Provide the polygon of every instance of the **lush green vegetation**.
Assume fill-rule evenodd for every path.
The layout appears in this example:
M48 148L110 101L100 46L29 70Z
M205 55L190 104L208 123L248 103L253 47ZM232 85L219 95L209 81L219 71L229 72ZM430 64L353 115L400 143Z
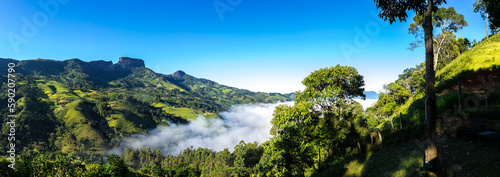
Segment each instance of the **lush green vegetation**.
M277 107L272 121L273 127L270 134L273 136L265 148L271 159L272 164L267 164L270 176L293 176L318 175L332 173L338 173L337 169L333 168L330 163L354 151L360 151L362 143L364 146L367 134L366 127L366 121L362 115L362 109L359 103L353 101L354 98L359 96L365 98L363 86L364 86L363 76L359 75L356 69L352 67L342 66L337 66L330 68L323 68L312 73L303 80L303 84L307 87L303 92L298 92L296 98L294 106L290 106L282 105Z
M403 71L396 81L385 85L377 103L364 111L354 98L365 97L363 76L353 67L339 65L314 71L302 81L306 89L295 94L257 93L221 85L209 80L196 78L179 71L171 75L158 74L144 67L126 68L111 68L83 62L77 59L58 61L37 59L23 61L0 59L0 64L11 62L17 63L17 85L16 106L18 130L16 145L17 149L16 169L7 168L11 161L6 157L0 157L0 175L5 176L424 176L424 152L426 142L424 137L425 91L425 76L429 70L424 63ZM186 123L200 114L212 118L218 118L217 114L235 104L261 102L273 102L293 99L295 105L278 105L273 116L270 140L261 144L240 142L232 152L228 149L218 152L210 149L191 147L174 156L155 149L136 149L126 148L122 154L105 155L106 150L120 145L120 139L130 134L145 133L157 127ZM456 29L447 31L442 27L442 33L434 38L436 48L434 61L436 68L437 117L482 115L494 120L500 106L500 93L489 93L490 110L481 105L458 112L455 107L457 96L455 88L456 83L485 72L499 73L499 62L495 57L500 57L500 35L496 35L487 40L477 43L469 50L470 42L466 39L455 36ZM465 156L462 160L465 168L481 176L494 174L498 171L497 152L498 146L482 141L467 142L462 139L446 139L456 156ZM444 16L434 19L434 24L443 23L438 21L459 16L452 8L438 8L437 13ZM8 119L3 119L0 150L6 152L9 146L6 136L9 132ZM425 15L418 13L410 30L418 29ZM472 87L465 87L463 97L476 96ZM7 107L7 93L0 93L0 106ZM5 76L1 87L5 90L7 86ZM3 108L1 114L6 117L9 111ZM465 25L463 18L453 19ZM487 153L487 158L479 157Z
M425 72L423 63L413 68L406 69L399 77L396 81L385 86L383 91L379 96L378 102L367 110L369 124L373 127L383 128L400 127L399 123L402 122L404 126L423 123L423 111ZM448 93L448 89L457 85L458 81L463 79L476 72L492 69L496 70L500 64L495 58L495 56L500 56L500 52L495 49L500 48L500 36L496 35L486 41L477 44L469 50L462 52L462 54L452 59L441 68L443 69L438 70L436 76L436 92L440 95L437 100L438 104L438 115L442 115L442 113L448 110L455 110L452 105L458 100L456 92ZM463 97L467 97L466 92ZM443 93L446 89L447 93ZM402 121L398 120L402 117ZM391 127L391 120L393 125Z
M378 102L374 106L367 109L367 118L370 129L380 129L383 137L384 144L396 144L401 143L413 138L417 138L421 136L423 132L424 114L424 90L419 86L419 82L412 82L420 80L423 81L423 74L420 73L422 64L414 68L407 69L396 81L385 86L385 91L380 94ZM488 102L490 109L486 111L485 104L481 103L474 107L464 107L461 113L458 110L458 94L456 90L457 81L465 81L479 77L481 73L486 72L492 74L498 73L498 67L499 63L494 58L500 56L499 50L495 50L500 47L500 36L496 35L487 40L479 43L447 64L441 69L437 71L436 82L438 117L453 116L465 116L465 118L475 115L485 115L487 119L497 120L498 111L490 108L499 106L500 95L493 90L488 95ZM484 101L484 97L478 97L477 93L473 93L474 89L483 90L474 86L464 86L462 95L462 99L468 97L474 100L479 100ZM490 174L496 168L491 168L487 166L477 166L473 167L466 165L470 171L487 171L481 174ZM449 144L455 144L464 140L451 139ZM468 149L481 148L489 148L479 144ZM381 153L387 152L391 147L382 149ZM471 158L483 159L480 155ZM360 165L367 166L367 162ZM409 71L415 71L411 75ZM463 146L457 150L464 148L467 146ZM398 100L404 100L399 103ZM404 152L410 155L410 152ZM492 83L491 79L488 83Z
M165 98L154 96L155 90L147 87L127 89L117 87L82 89L72 89L60 81L48 81L46 76L21 76L19 107L19 123L25 125L22 130L36 134L20 134L22 140L20 146L25 147L16 162L16 170L5 167L10 163L5 157L0 159L4 166L0 169L2 174L25 176L62 176L69 174L76 176L276 176L418 176L425 175L423 167L423 151L425 144L422 138L423 131L423 64L403 72L396 81L385 86L376 104L364 113L359 104L351 100L357 97L363 97L363 79L353 67L339 66L317 70L304 79L305 90L296 94L295 104L291 106L277 106L272 123L271 139L261 144L240 142L230 153L229 148L219 152L202 148L189 148L175 156L162 154L159 150L126 148L122 155L104 156L102 150L115 146L121 136L131 133L143 132L160 125L167 125L172 122L182 123L188 121L176 116L196 115L200 114L215 115L209 112L191 108L175 107ZM446 72L448 68L472 58L461 72L467 73L469 67L481 70L495 68L493 62L488 66L475 59L489 58L474 56L495 55L496 50L487 50L498 45L500 36L493 36L490 40L479 43L474 48L455 59L438 71L438 88L444 87L440 85L457 79L464 73ZM448 109L456 98L451 91L438 97L438 110ZM187 96L190 90L199 89L181 85L182 80L170 82L180 86L169 91L176 94ZM463 142L452 139L449 143L453 146L459 146L457 153L465 153L476 148L458 144ZM486 164L476 165L474 159L464 160L471 163L465 167L473 171L479 166L490 169ZM476 172L482 174L490 174L490 170ZM50 97L58 94L67 95L67 97ZM32 119L35 113L40 120ZM7 126L1 129L6 135ZM437 89L441 92L446 89Z
M228 149L220 152L199 148L189 148L175 156L164 156L159 150L126 148L120 156L113 155L104 157L99 151L114 144L119 137L118 133L141 132L134 127L149 129L164 122L154 118L167 110L166 103L157 103L152 105L142 104L141 98L147 99L147 96L130 96L126 91L117 89L113 92L107 92L88 90L79 92L76 96L85 95L77 100L62 105L49 101L43 102L53 119L53 125L58 131L43 139L38 139L32 149L28 148L22 152L26 155L19 158L17 169L3 169L5 174L14 174L24 176L63 176L68 174L80 176L92 176L98 174L105 176L141 175L166 176L248 176L252 174L263 176L286 176L319 175L334 171L329 164L346 155L361 151L361 144L366 145L366 126L359 103L352 101L356 97L364 97L363 91L364 80L353 67L337 66L330 68L325 68L314 72L303 81L307 88L304 92L298 92L295 106L280 105L275 113L273 121L272 139L264 144L240 142L231 153ZM46 92L29 76L22 87L31 89L32 96L39 94L54 94L58 91ZM114 117L120 111L129 111L124 119L128 122L116 122L121 120ZM43 149L46 144L52 144L52 150ZM32 113L29 109L18 108L22 111ZM30 105L32 101L25 101L24 105ZM102 92L97 95L89 94L93 92ZM67 158L60 155L62 154L71 155ZM0 162L9 163L5 158ZM125 130L120 127L131 126ZM184 87L185 91L192 89ZM106 95L121 95L119 97ZM41 98L37 97L40 103ZM43 165L39 170L35 170Z
M108 150L119 145L121 139L125 136L138 133L145 133L159 126L167 126L171 124L182 124L201 115L211 118L219 118L217 113L227 110L232 104L263 102L273 102L291 100L293 94L285 95L274 93L257 93L225 86L216 83L205 79L199 79L186 74L180 75L166 75L155 73L147 68L141 67L112 69L104 67L97 67L93 64L74 59L63 61L44 60L40 59L19 61L8 59L0 59L0 63L16 62L16 105L15 110L18 115L16 120L17 128L16 143L16 155L24 154L19 158L17 168L22 169L15 172L11 171L7 174L15 173L21 176L35 174L43 176L55 176L69 174L93 175L102 173L113 176L114 172L110 172L109 162L103 165L92 164L99 161ZM7 151L9 143L7 137L9 130L8 119L2 119L2 138L0 145L2 151ZM72 164L69 171L53 171L49 168L36 172L36 166L40 163L57 168ZM7 93L2 91L0 104L5 108L0 111L5 118L8 113L7 106ZM62 158L67 155L77 158L87 159L78 162L73 159ZM2 77L2 89L7 90L7 79ZM86 169L94 170L86 174ZM2 163L7 162L3 158Z
M42 93L35 94L52 108L55 114L68 126L84 122L95 113L108 121L111 127L117 130L117 134L141 132L159 125L165 125L169 122L178 123L184 123L188 120L196 118L199 114L216 118L218 113L227 110L231 105L238 104L261 102L273 102L291 100L293 95L285 95L274 93L257 93L225 86L216 83L205 79L201 79L185 74L175 76L155 73L149 69L143 67L124 69L103 69L77 59L63 61L41 60L43 59L21 61L1 59L1 63L13 62L17 64L18 82L23 83L27 76L33 79L33 84L26 87L37 87Z

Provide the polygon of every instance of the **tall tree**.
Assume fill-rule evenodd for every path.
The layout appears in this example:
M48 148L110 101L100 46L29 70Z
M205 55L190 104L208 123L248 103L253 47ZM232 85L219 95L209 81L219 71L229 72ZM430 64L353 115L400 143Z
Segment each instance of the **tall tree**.
M322 154L332 157L342 156L348 142L349 136L355 134L351 129L359 130L352 125L361 125L360 123L356 124L356 117L359 117L361 108L352 98L359 97L365 98L363 76L359 75L356 69L352 67L338 65L330 68L323 68L312 73L301 82L306 86L304 92L298 92L293 106L281 105L276 108L273 118L271 122L273 126L271 133L272 137L268 149L273 152L273 164L276 164L278 171L277 176L283 176L294 175L303 176L306 167L311 167L314 160L312 155L318 155L317 163L321 163L321 159Z
M486 3L486 13L488 13L489 17L490 24L490 28L492 32L492 34L495 34L499 32L500 30L500 0L484 0Z
M354 67L344 66L339 65L329 68L323 68L312 73L302 81L306 87L303 92L297 93L296 100L299 102L308 102L313 105L312 110L319 118L316 123L317 125L314 130L313 138L315 143L321 147L325 147L327 153L334 153L343 149L340 145L344 140L349 132L350 125L356 105L352 98L359 97L365 98L364 89L364 82L363 78Z
M488 22L489 15L486 11L487 5L485 1L483 0L475 0L477 1L473 3L474 8L474 12L479 12L484 20L485 18L486 20L486 38L489 39L489 33L488 26L489 20Z
M468 25L464 18L462 14L457 13L453 7L444 8L442 7L433 12L432 23L435 27L440 29L441 33L437 34L433 37L434 45L434 70L437 70L437 66L440 53L444 46L445 41L450 39L451 37L455 38L453 34L460 30ZM419 13L413 18L414 22L410 25L409 32L417 37L417 41L409 45L411 50L417 47L421 47L422 42L421 37L423 20L424 18L422 13Z
M427 128L427 140L428 138L427 148L425 152L425 161L427 170L434 171L437 166L436 160L437 154L437 150L435 142L436 118L436 109L435 80L434 62L433 39L432 11L437 10L435 6L447 2L444 0L375 0L377 8L381 9L379 16L385 20L388 20L391 24L396 21L405 21L408 16L407 11L413 11L417 13L423 13L424 17L422 25L424 32L426 59L425 66L426 64L426 90L425 113Z
M312 166L313 160L311 145L311 132L313 129L317 116L310 112L311 106L308 102L298 102L293 106L281 105L276 108L271 122L273 126L271 130L271 135L273 136L270 140L270 146L266 147L272 156L272 162L277 170L274 172L276 176L303 176L306 168Z

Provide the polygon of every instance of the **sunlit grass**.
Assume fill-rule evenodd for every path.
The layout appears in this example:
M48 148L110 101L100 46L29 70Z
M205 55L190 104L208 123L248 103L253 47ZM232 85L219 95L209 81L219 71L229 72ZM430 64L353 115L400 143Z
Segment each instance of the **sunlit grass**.
M452 81L455 82L456 78L460 74L465 71L476 71L485 69L489 69L495 66L500 66L500 35L495 35L488 40L480 43L474 47L462 54L442 69L436 72L436 87L440 87L441 85L445 85Z
M128 114L127 115L128 110L120 104L113 104L113 105L117 106L113 108L113 112L108 118L107 116L108 124L110 127L114 127L116 128L118 132L133 133L142 131L143 130L137 127L136 127L134 123L130 121L129 122L125 116L132 116Z
M62 118L63 118L63 120L67 126L71 126L79 123L85 120L87 120L86 119L85 115L81 112L80 103L79 101L74 101L74 102L67 104L63 110L59 113L59 117Z
M186 108L178 108L170 107L164 104L165 103L161 103L155 102L157 103L153 103L152 106L160 108L167 113L171 114L175 116L183 118L187 120L189 120L196 119L199 114L201 114L201 112L198 112L192 109ZM211 115L213 116L212 113Z
M360 162L358 161L360 160L356 160L352 161L346 166L347 170L345 176L359 176L361 175L363 171L364 163Z
M102 134L87 124L82 124L74 131L77 136L76 135L77 139L79 139L86 138L90 140L94 140L96 144L97 147L101 147L105 146L105 142Z

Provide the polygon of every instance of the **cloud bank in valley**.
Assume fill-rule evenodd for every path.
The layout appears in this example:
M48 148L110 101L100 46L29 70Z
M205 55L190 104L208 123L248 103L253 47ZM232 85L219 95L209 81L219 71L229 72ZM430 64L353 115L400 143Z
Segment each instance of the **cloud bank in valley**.
M231 151L242 139L246 142L252 142L256 141L260 143L267 141L270 137L269 132L272 126L270 122L275 107L280 104L292 104L291 101L286 103L262 104L252 104L234 105L228 111L220 113L221 119L210 119L199 115L198 118L185 125L180 125L172 124L168 127L160 127L150 131L145 135L137 135L124 139L124 143L120 149L122 149L126 146L131 147L134 149L141 148L151 148L160 149L162 153L175 155L187 148L191 147L195 148L199 147L212 149L217 151L221 151L227 148ZM119 151L117 148L114 152Z
M358 99L353 99L356 101L360 103L364 110L365 108L365 110L369 107L373 106L378 100L379 99L364 99L366 100Z

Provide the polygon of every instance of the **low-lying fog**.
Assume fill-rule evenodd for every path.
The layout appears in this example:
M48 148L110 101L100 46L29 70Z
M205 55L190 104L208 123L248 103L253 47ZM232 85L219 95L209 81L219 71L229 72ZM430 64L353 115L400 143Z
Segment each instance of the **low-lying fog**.
M353 99L356 101L360 103L364 110L366 110L366 108L373 106L377 101L379 99L364 99L366 100L358 99Z
M206 118L201 115L196 119L185 125L180 125L172 124L168 127L160 127L150 131L147 135L140 135L132 136L124 140L123 146L111 152L119 152L126 146L134 148L132 149L143 148L151 148L160 149L163 154L170 154L175 155L187 148L191 147L195 148L199 147L212 149L217 151L221 151L227 148L231 151L242 139L246 142L252 142L256 141L260 143L267 141L270 137L269 133L272 126L270 122L275 108L278 104L288 104L292 106L293 102L286 103L262 104L245 104L232 106L228 111L220 113L221 119L214 119Z

